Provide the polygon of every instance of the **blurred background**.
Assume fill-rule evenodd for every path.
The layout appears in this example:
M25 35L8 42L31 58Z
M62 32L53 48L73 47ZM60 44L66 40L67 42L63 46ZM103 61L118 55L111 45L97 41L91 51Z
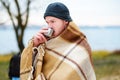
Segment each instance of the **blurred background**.
M119 80L120 78L120 68L119 70L120 64L120 36L119 38L120 32L120 4L120 0L0 0L0 70L0 80L9 80L9 76L8 76L10 65L10 61L13 55L16 55L21 53L25 46L27 46L28 41L32 38L33 35L43 27L47 26L47 25L44 20L43 15L48 4L52 3L53 2L61 2L65 4L69 9L70 10L70 14L74 22L78 25L80 30L85 34L92 49L93 56L92 54L92 56L94 64L95 71L97 78L97 80Z

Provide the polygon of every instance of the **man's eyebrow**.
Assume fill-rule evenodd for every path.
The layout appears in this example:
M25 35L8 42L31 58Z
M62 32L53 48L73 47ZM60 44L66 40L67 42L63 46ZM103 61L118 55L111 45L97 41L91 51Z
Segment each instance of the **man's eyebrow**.
M47 20L50 21L54 21L56 19L49 19L51 20ZM47 22L47 21L46 20L46 22Z

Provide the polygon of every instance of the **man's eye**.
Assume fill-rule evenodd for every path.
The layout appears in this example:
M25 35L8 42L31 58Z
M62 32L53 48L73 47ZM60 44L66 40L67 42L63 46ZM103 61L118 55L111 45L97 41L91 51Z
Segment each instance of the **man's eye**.
M54 23L56 21L51 21L51 23Z

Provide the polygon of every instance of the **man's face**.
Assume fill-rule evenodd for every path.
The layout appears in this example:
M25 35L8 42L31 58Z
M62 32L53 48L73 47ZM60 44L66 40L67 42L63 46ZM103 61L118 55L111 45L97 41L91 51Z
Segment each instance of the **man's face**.
M53 37L57 37L63 30L64 32L64 30L66 27L68 23L69 22L65 22L67 21L54 17L50 16L46 16L48 17L45 17L46 22L48 25L48 27L52 28L54 30Z

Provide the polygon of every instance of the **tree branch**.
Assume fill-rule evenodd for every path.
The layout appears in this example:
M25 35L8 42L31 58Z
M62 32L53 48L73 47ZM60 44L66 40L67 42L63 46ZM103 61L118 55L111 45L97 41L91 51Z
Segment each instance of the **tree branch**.
M16 32L16 28L15 23L12 16L10 9L10 4L8 2L8 6L3 0L0 0L3 6L4 6L8 13L12 22L13 26Z
M18 21L18 25L21 26L22 26L22 18L20 10L20 6L19 5L18 0L14 0L15 2L18 14L16 17Z
M27 15L26 13L26 18L24 26L24 29L27 25L29 17L30 7L31 0L28 0L27 5L26 11Z

